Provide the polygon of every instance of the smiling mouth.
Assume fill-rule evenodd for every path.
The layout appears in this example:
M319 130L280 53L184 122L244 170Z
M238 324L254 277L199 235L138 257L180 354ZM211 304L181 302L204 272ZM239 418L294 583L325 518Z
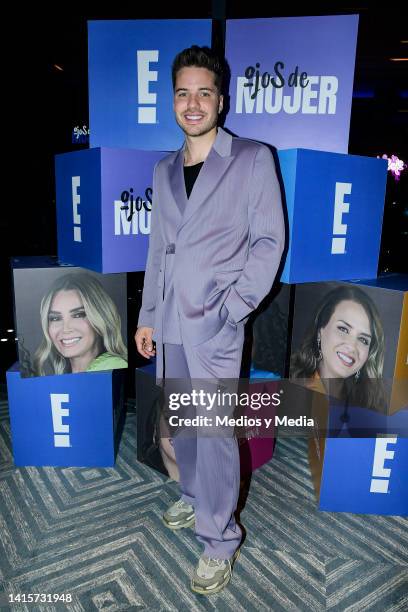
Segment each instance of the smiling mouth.
M62 339L60 340L61 344L65 347L69 347L74 345L78 343L81 339L81 337L76 337L74 338L66 339Z
M355 363L356 360L354 359L342 352L339 351L336 353L341 362L348 367L352 367Z
M203 119L203 115L200 115L190 114L188 115L184 115L185 119L188 121L198 121L202 119Z

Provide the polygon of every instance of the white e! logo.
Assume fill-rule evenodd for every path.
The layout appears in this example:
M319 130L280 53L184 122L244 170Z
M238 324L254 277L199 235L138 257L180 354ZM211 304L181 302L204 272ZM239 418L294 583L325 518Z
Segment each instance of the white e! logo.
M396 444L397 440L397 436L393 437L383 438L377 438L375 446L373 466L370 490L371 493L388 493L388 488L391 469L384 467L384 462L386 459L391 460L394 458L394 450L387 451L387 444Z
M352 187L351 183L336 182L334 210L333 227L333 233L331 253L334 254L345 254L346 239L345 236L347 232L347 224L343 223L343 215L349 212L350 203L344 201L344 196L351 194Z
M138 89L138 105L151 105L149 106L138 106L138 123L143 124L152 124L156 123L156 114L157 94L149 91L149 83L158 80L158 72L153 70L149 70L150 63L157 63L159 58L159 50L139 50L137 53L137 67Z
M72 209L73 213L74 233L74 242L81 242L81 217L78 211L78 207L80 203L80 195L78 192L80 185L80 176L73 176L72 179Z
M62 418L69 416L69 408L62 408L62 404L69 403L69 394L50 394L51 404L54 435L54 447L70 447L69 429L69 425L62 422Z

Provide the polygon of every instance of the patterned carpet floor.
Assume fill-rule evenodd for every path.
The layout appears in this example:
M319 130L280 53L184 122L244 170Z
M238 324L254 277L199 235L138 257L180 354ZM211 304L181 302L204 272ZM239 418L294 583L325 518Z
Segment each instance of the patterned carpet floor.
M7 405L1 402L0 412L0 611L127 611L265 611L397 611L408 610L408 521L404 518L318 512L308 466L305 440L279 439L272 462L254 473L241 517L247 536L230 585L223 592L208 598L193 594L189 588L189 577L201 551L192 531L171 532L162 524L161 515L168 505L178 497L176 484L136 461L136 413L128 413L115 469L13 467ZM9 604L9 595L18 593L68 593L72 595L72 603Z

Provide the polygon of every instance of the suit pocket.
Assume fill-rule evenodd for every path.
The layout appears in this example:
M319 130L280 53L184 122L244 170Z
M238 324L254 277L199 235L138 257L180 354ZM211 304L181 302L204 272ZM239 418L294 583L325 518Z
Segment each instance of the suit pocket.
M215 278L218 289L223 290L227 288L233 284L240 276L244 268L238 268L240 269L216 271Z

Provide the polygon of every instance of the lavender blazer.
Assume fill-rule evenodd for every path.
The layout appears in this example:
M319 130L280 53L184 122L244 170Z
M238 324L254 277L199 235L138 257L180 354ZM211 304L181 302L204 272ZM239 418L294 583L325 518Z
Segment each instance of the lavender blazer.
M138 325L153 327L158 355L161 359L163 329L168 323L163 317L163 286L172 284L177 307L182 338L194 347L215 336L225 323L227 317L237 323L244 321L271 289L283 252L285 237L280 188L277 178L273 156L267 147L257 142L231 136L219 127L216 139L195 183L189 199L186 195L183 170L184 147L159 161L154 170L151 230L142 302ZM157 377L161 378L162 372L159 358Z

